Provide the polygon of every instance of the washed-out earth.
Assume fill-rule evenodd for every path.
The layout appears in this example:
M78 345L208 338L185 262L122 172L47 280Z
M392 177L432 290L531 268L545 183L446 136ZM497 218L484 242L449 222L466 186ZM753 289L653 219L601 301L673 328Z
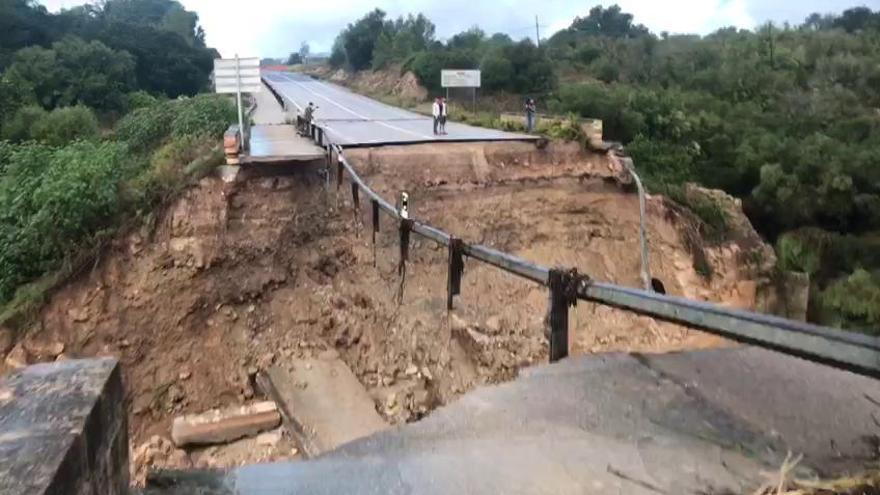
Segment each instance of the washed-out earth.
M122 360L128 394L134 470L140 480L146 467L224 467L299 456L293 442L284 435L243 440L230 445L182 451L167 439L174 416L247 403L259 394L253 379L260 371L335 350L369 392L380 415L393 425L415 421L477 386L512 380L522 368L548 360L545 332L546 289L486 265L466 259L462 292L450 313L446 308L447 250L414 236L405 277L399 276L398 228L385 216L373 248L369 204L354 209L349 189L326 180L322 162L288 167L249 169L235 184L209 177L188 190L150 225L124 235L72 281L53 294L33 330L16 351L35 361L92 356L117 356ZM574 267L596 280L638 287L640 266L638 197L624 172L610 158L558 143L541 150L528 143L444 145L354 150L346 154L368 183L391 202L401 190L410 193L412 216L471 242L481 243L547 266ZM752 309L773 256L748 227L725 244L702 240L697 219L661 197L649 197L647 211L651 271L668 293ZM571 350L576 355L613 351L653 353L731 345L720 338L582 301L571 314Z

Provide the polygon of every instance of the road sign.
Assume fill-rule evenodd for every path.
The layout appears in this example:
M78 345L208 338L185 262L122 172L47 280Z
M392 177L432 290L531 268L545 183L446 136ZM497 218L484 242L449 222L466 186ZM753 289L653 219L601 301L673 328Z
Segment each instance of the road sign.
M237 104L239 125L240 147L245 150L248 138L244 124L242 101L242 93L257 93L261 91L262 86L260 72L260 58L239 58L237 53L235 59L214 59L214 74L215 92L220 93L229 93L237 95Z
M481 87L481 71L477 70L442 70L441 75L441 79L442 87L447 88L477 88Z
M215 89L217 93L224 93L235 94L239 92L246 93L257 93L261 91L262 86L260 78L260 62L259 58L241 58L237 59L218 59L214 60L214 77Z

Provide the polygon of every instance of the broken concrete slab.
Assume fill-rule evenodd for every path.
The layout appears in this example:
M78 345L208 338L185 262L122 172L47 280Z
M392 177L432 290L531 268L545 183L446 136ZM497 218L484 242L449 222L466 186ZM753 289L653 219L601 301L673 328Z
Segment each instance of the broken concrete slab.
M173 422L171 436L174 443L179 447L198 445L208 445L226 443L246 437L254 436L262 432L273 429L279 426L282 420L275 402L261 402L254 404L222 410L215 410L200 414L175 418Z
M278 367L270 368L261 381L261 386L268 389L267 393L278 402L291 433L306 456L315 457L347 443L373 434L389 427L375 410L375 405L366 390L346 364L332 354L327 354L321 359L296 360L291 371Z

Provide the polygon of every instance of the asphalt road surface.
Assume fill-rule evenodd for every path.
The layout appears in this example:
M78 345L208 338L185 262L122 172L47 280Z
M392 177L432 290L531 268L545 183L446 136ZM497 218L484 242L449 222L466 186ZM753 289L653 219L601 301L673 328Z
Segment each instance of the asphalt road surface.
M805 455L795 474L806 479L816 473L831 477L860 470L874 462L876 447L873 443L880 382L764 350L741 348L650 356L610 354L576 358L524 370L516 381L495 387L481 387L420 421L358 440L309 461L245 466L211 478L207 473L193 485L145 492L164 495L196 493L196 488L213 487L212 494L237 495L280 494L507 494L640 495L714 493L752 493L769 472L777 472L788 453Z
M439 136L433 134L433 122L432 118L388 105L355 93L336 85L316 80L308 76L294 73L264 72L264 80L287 100L289 108L301 111L311 102L320 108L315 113L316 122L326 129L331 142L342 145L367 145L421 143L439 141L511 141L536 140L535 136L511 133L448 122L447 135Z

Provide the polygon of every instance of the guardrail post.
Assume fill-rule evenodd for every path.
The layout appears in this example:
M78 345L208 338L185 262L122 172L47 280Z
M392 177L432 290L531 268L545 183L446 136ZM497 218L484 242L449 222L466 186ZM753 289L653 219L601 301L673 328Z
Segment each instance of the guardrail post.
M341 155L339 156L337 164L337 192L341 188L344 178L344 166Z
M549 318L550 336L549 334L550 354L549 359L551 363L556 362L567 357L569 353L568 343L569 325L569 308L576 300L576 291L572 300L571 289L577 285L572 281L577 278L571 273L560 269L552 269L549 274L550 303Z
M464 268L463 257L463 240L454 237L450 239L448 251L448 274L447 297L447 309L451 311L453 308L454 296L461 294L461 281Z
M353 205L353 211L354 217L356 238L360 236L360 229L358 228L360 208L359 195L359 188L356 182L352 181L351 184L351 189Z
M400 283L397 296L397 300L398 304L402 304L406 277L406 265L409 258L409 252L410 236L413 225L413 219L401 218L399 226L400 255L398 271L400 278Z
M373 262L374 268L377 264L376 247L377 237L378 232L379 234L380 222L380 210L378 201L374 199L371 200L372 212L372 238L373 258Z
M329 192L330 183L330 179L332 167L331 168L333 152L331 146L327 145L325 148L326 153L325 160L325 172L324 176L325 180L325 191Z

